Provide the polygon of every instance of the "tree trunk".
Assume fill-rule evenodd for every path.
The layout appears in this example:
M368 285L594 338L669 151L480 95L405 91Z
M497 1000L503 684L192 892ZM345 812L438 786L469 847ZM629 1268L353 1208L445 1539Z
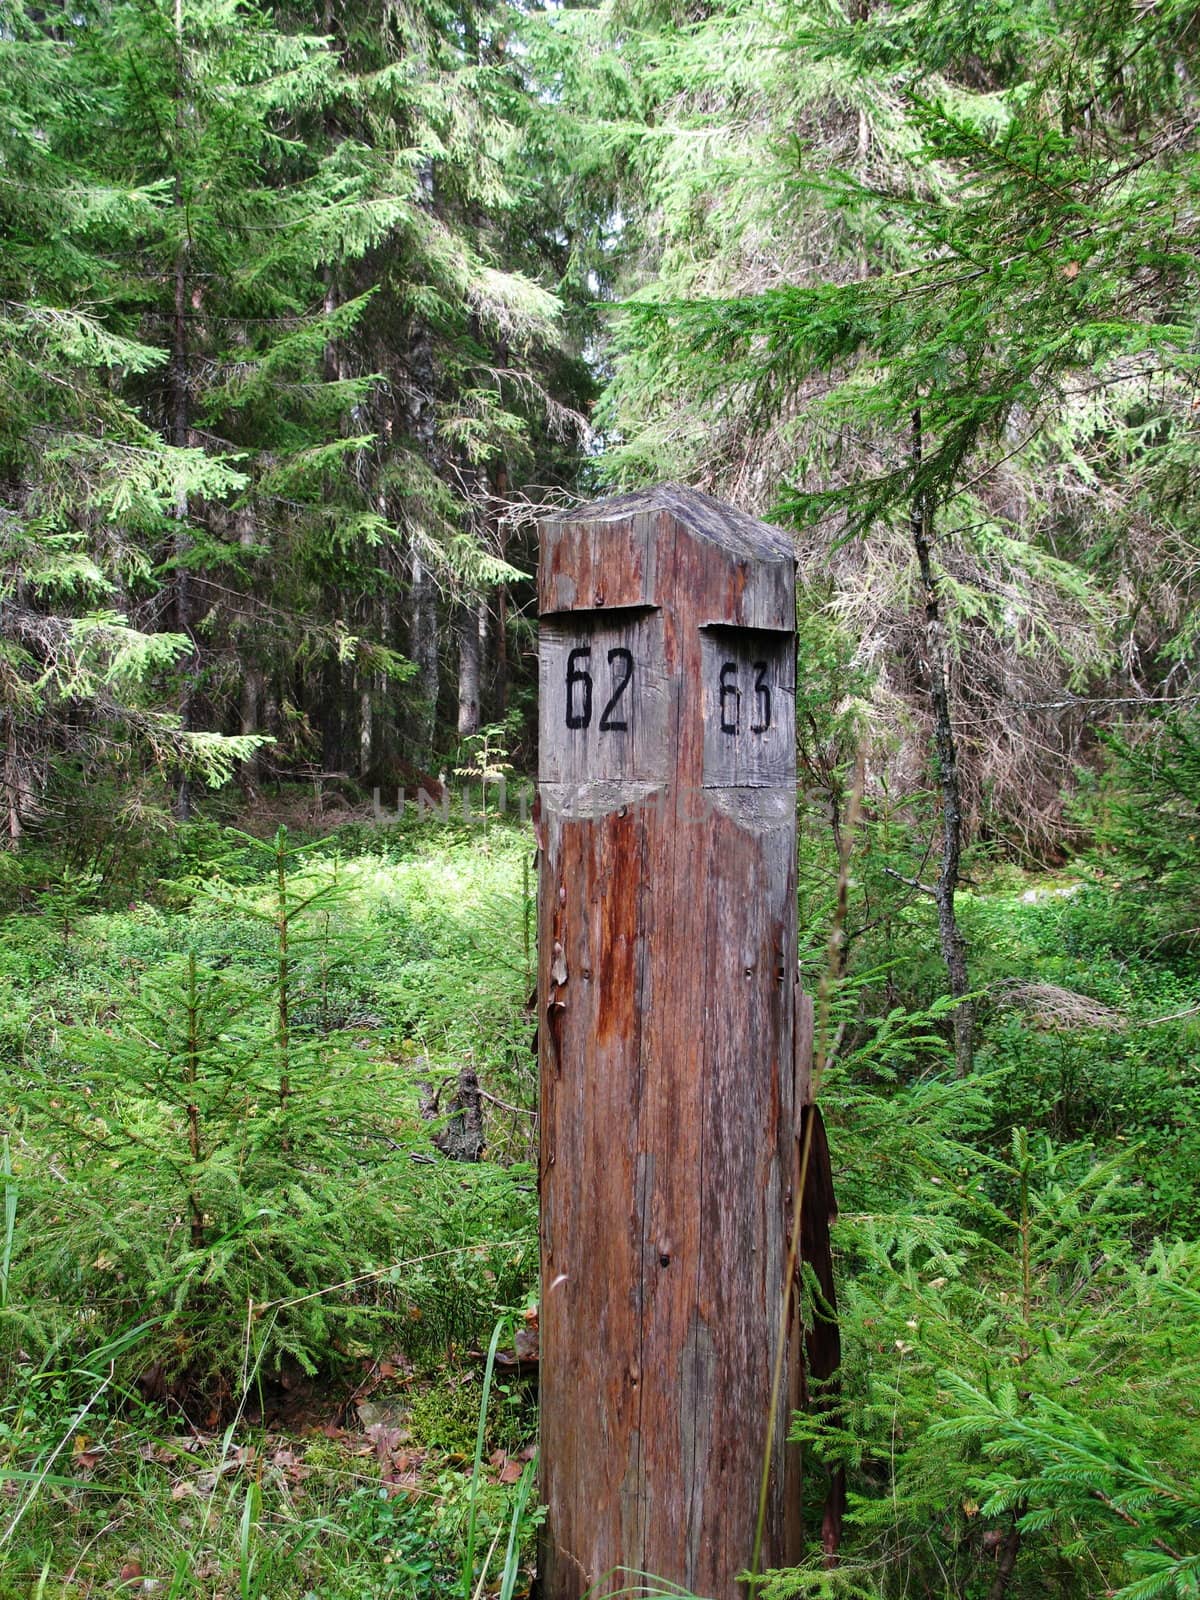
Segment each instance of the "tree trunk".
M243 635L238 648L238 659L242 669L242 679L239 716L239 730L244 737L260 733L261 710L264 688L264 673L254 655L252 641ZM239 545L246 554L245 559L249 565L251 559L250 552L255 544L256 532L254 512L244 507L237 512L236 525ZM253 784L260 764L260 752L256 751L241 764L242 777L246 783ZM258 584L255 580L248 597L251 601Z
M988 1600L1004 1600L1013 1576L1021 1544L1021 1533L1018 1523L1018 1517L1024 1513L1024 1501L1020 1509L1013 1512L1011 1525L1001 1544L996 1566L996 1571L988 1593Z
M283 738L283 720L281 707L284 697L279 678L273 675L264 685L264 699L262 703L262 717L265 731L277 741L273 762L276 791L278 795L279 789L278 743Z
M260 726L260 711L263 689L263 673L259 668L252 666L245 666L242 684L239 722L241 735L248 736L258 733ZM243 765L248 769L252 769L256 764L256 757L250 757Z
M507 654L507 626L509 603L508 586L502 582L497 590L497 601L493 687L496 721L503 721L508 710L509 684L510 675ZM496 470L494 484L497 548L501 559L507 559L507 528L504 518L505 501L508 493L508 474L503 462Z
M333 653L326 653L321 665L320 692L321 763L324 771L335 772L342 769L344 741L343 732L343 665ZM340 596L334 595L329 615L339 616Z
M182 231L184 203L181 142L185 118L184 92L183 9L182 0L175 0L174 19L177 54L173 204L180 233L174 265L174 310L172 348L168 377L169 399L169 436L172 447L187 448L189 436L189 357L187 335L187 245ZM192 728L196 667L194 639L192 631L190 573L186 563L192 544L188 527L188 496L182 488L176 496L175 579L175 629L190 640L191 648L185 662L179 721L185 733ZM186 767L180 777L176 797L176 813L182 822L190 815L190 782Z
M341 660L328 643L321 673L320 701L321 765L326 774L351 769L362 745L361 702L355 705L355 689L358 675ZM327 383L340 382L345 376L344 352L339 341L331 339L325 341L323 353L323 374ZM324 312L330 317L342 301L339 287L333 267L324 268ZM341 619L346 598L339 588L331 585L326 590L326 617ZM330 32L332 7L325 4L323 26ZM370 731L368 723L366 738L369 747ZM333 493L331 481L327 492Z
M22 787L18 737L18 725L15 712L9 710L3 717L4 735L4 779L7 843L9 848L14 849L18 846L23 832L21 801Z
M459 658L457 731L461 739L476 734L480 725L480 694L482 647L481 624L483 615L480 605L465 605L461 608L458 631Z
M418 762L427 763L432 759L439 685L437 586L421 554L414 548L411 561L409 656L418 669L414 682L418 702L416 715L417 729L416 741Z
M928 493L916 484L910 522L925 598L925 626L936 759L942 799L943 848L939 873L934 890L941 948L947 971L951 996L958 1002L953 1014L956 1068L959 1076L968 1076L973 1066L974 1030L974 1005L967 998L970 988L965 942L957 922L955 900L961 861L962 811L956 748L950 710L945 633L940 615L938 589L931 562L932 512ZM919 408L912 416L912 462L915 471L920 468L922 453L921 414Z
M385 671L376 671L372 677L374 700L371 751L371 770L379 779L391 767L395 754L395 685ZM377 602L377 620L378 638L383 646L390 649L394 643L393 605L390 595L384 593Z
M358 764L360 777L364 777L370 772L373 759L373 742L374 724L370 672L364 672L359 678L359 733Z
M439 684L439 643L436 581L416 538L410 545L409 637L408 656L418 670L413 682L417 699L414 746L417 764L428 765L433 757ZM432 332L424 322L416 321L411 330L409 358L413 382L404 400L408 428L433 472L439 473L442 463L437 434L436 405L437 375ZM432 215L435 201L435 173L432 158L426 158L417 166L417 204Z

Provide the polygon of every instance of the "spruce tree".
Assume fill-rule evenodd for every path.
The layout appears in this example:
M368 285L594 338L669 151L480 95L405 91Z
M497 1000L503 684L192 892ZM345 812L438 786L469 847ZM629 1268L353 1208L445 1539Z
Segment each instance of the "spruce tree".
M549 273L518 217L536 199L516 156L529 88L506 56L510 17L469 8L306 13L185 0L148 7L106 2L79 13L16 12L5 122L9 240L2 261L11 338L4 444L9 487L6 628L19 669L5 706L9 792L35 806L59 738L46 699L121 701L175 780L180 811L189 809L189 752L222 777L268 733L277 769L303 761L367 776L401 749L431 759L449 629L461 618L466 732L479 720L475 700L505 709L507 584L522 579L506 548L530 519L517 511L524 476L549 485L569 472L580 433L581 368L566 357ZM86 634L95 663L91 680L74 664ZM9 807L10 832L21 827L20 799Z
M1089 698L1116 680L1131 698L1170 678L1186 688L1194 636L1183 528L1196 279L1189 201L1195 182L1195 99L1186 8L1167 15L1135 6L1026 8L985 22L977 10L909 5L841 13L720 4L682 28L668 8L566 15L558 29L592 45L585 71L627 112L609 128L610 167L629 215L624 305L603 416L614 442L607 469L619 482L679 474L799 525L815 602L828 564L836 577L832 611L858 629L877 674L874 765L911 766L905 701L925 723L940 795L938 878L931 885L957 1018L960 1071L970 1066L970 981L954 907L961 850L985 829L1044 850L1061 834L1060 787L1090 738ZM1121 611L1116 592L1133 588L1165 615L1173 591L1179 631ZM923 890L919 847L905 887Z
M37 809L54 758L94 750L96 737L132 740L155 758L221 777L250 746L189 736L153 683L187 652L186 638L152 627L140 632L130 599L147 571L149 538L182 496L227 497L243 480L233 463L166 442L141 416L126 387L163 369L166 354L118 309L125 280L122 260L144 228L155 226L167 199L160 185L96 172L85 131L104 124L112 109L112 78L82 43L90 20L74 11L11 9L0 47L0 335L0 459L4 465L0 515L0 717L3 721L5 834L14 842Z
M1010 11L984 24L977 8L795 9L719 4L679 29L660 8L565 12L553 28L565 83L584 83L606 120L582 125L625 218L619 249L606 252L627 300L601 420L613 444L605 468L618 482L677 475L804 526L805 569L832 569L838 614L863 634L863 655L879 665L878 725L903 739L899 705L928 699L910 515L920 500L932 522L969 823L1042 848L1061 833L1060 787L1090 734L1086 694L1145 695L1166 671L1180 690L1193 635L1186 506L1189 451L1186 330L1194 319L1194 265L1188 249L1194 100L1187 15L1128 6ZM922 411L921 468L913 465L912 420Z

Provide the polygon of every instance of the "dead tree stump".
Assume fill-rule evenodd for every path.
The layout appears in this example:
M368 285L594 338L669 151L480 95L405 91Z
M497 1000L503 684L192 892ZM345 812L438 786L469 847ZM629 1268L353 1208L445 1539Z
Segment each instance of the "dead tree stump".
M435 1091L427 1081L418 1085L419 1112L425 1121L441 1120L441 1124L431 1136L431 1141L442 1154L455 1161L476 1162L481 1161L486 1147L483 1125L481 1094L477 1075L473 1068L463 1066L458 1073L455 1088L443 1112L440 1102L445 1082Z

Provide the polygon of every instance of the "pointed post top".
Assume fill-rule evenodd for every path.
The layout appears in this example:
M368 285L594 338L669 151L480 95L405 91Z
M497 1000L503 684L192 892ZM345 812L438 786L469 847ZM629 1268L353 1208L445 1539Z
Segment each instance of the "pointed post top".
M789 535L699 491L673 483L583 504L541 522L542 557L539 570L539 614L545 618L576 612L639 607L663 607L694 615L696 622L790 632L794 629L795 548Z

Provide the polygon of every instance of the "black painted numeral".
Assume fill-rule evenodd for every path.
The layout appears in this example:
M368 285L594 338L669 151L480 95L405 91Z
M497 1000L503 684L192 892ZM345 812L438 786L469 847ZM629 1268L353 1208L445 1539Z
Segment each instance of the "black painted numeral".
M566 668L566 726L570 729L587 729L591 724L593 709L593 681L588 666L591 660L591 646L573 648L568 654ZM607 652L607 659L611 672L611 693L601 713L598 729L603 732L627 731L629 725L627 719L613 715L619 702L633 680L634 659L631 651L624 647L614 647Z
M567 658L566 681L566 726L570 729L585 729L590 725L592 713L592 681L590 672L576 664L582 661L590 662L591 647L577 647L570 651ZM582 685L580 708L576 707L576 685Z
M623 719L617 719L612 716L618 702L632 680L634 663L632 653L625 647L616 647L609 650L607 656L608 662L613 671L613 691L601 714L598 731L626 731L629 723ZM623 667L624 675L618 678L618 667Z
M763 733L771 727L771 695L770 688L766 680L767 670L767 663L761 661L753 664L755 673L755 682L754 686L756 699L759 709L759 720L751 725L751 731L755 733Z
M737 680L737 662L728 660L720 667L719 682L719 703L721 732L735 736L739 729L741 693Z
M735 736L740 732L741 692L738 676L739 664L735 661L726 661L721 665L719 673L719 700L720 730L727 735ZM757 718L750 726L752 732L759 734L766 732L771 726L772 710L772 697L768 677L768 663L764 661L753 662L755 707Z

